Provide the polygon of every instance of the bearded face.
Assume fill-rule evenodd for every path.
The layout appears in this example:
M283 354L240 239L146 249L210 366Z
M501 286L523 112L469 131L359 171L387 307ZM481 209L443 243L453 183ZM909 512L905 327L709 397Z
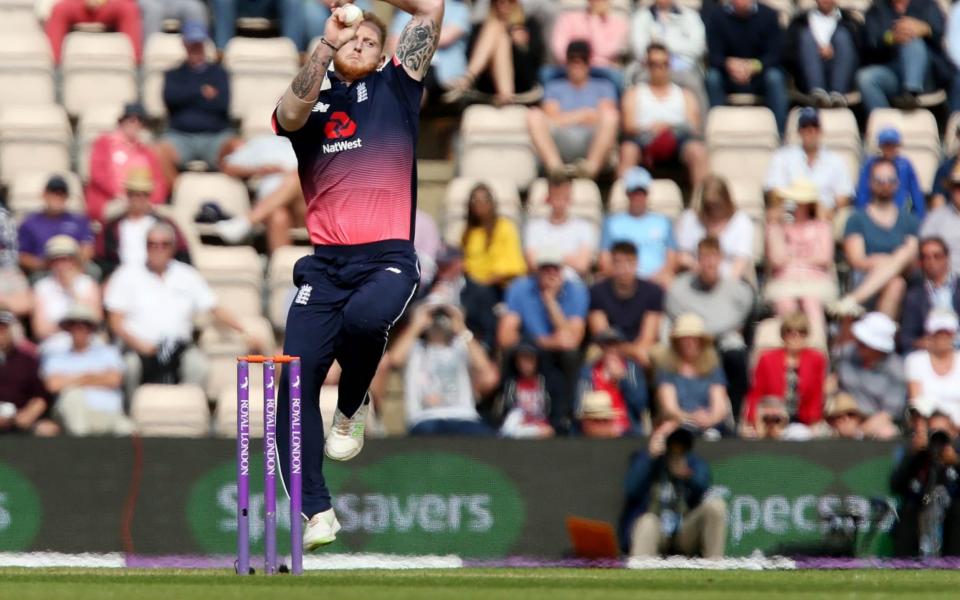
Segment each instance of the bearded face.
M354 81L362 78L374 71L379 64L382 51L382 44L379 30L372 23L365 22L358 28L357 37L343 45L334 57L334 66L337 73L343 78L349 81Z

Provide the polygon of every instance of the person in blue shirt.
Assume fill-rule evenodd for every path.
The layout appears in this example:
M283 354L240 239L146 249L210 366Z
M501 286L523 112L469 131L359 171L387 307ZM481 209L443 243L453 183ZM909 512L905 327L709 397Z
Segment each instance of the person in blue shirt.
M545 248L537 255L537 269L535 273L515 280L506 290L505 301L507 312L502 316L498 325L497 340L499 347L509 354L520 342L530 342L537 348L547 389L552 399L550 421L556 431L567 432L570 428L574 395L581 359L579 350L585 334L589 297L588 289L578 280L564 279L562 269L562 253L552 248Z
M624 174L624 185L628 200L627 212L609 215L603 225L601 245L602 251L599 261L600 272L609 275L612 267L610 250L616 242L629 241L637 248L638 260L637 276L655 282L666 290L677 270L678 260L672 222L664 215L647 211L648 192L652 182L651 174L642 167L633 167Z
M871 187L870 176L874 164L881 158L891 161L896 168L899 184L894 196L894 203L898 207L922 220L926 213L926 201L914 168L910 160L899 153L901 142L901 134L895 127L888 127L881 130L878 135L879 155L867 159L862 166L856 192L855 206L859 209L863 209L869 203L871 196Z

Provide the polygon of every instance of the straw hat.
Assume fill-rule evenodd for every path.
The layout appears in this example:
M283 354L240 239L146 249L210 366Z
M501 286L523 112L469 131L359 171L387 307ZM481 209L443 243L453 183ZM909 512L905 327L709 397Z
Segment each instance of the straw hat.
M51 260L63 257L76 257L79 253L79 246L76 240L69 235L62 234L51 237L44 246L44 254L47 260Z
M154 189L154 185L151 173L148 169L142 168L133 168L128 171L126 176L124 185L126 190L133 192L151 193Z
M785 200L792 201L798 204L815 204L819 202L819 191L817 187L811 180L805 178L801 178L795 180L789 187L777 190L779 196Z
M64 328L70 323L85 323L93 327L99 326L100 320L91 308L83 304L78 303L73 305L59 322L59 327Z
M708 339L711 337L707 331L704 321L700 316L694 313L686 313L679 316L676 320L670 338L675 339L683 337L698 337Z
M588 392L583 395L580 408L581 417L585 419L613 419L617 414L613 407L613 400L608 392L600 390Z
M841 392L837 394L827 402L825 409L825 417L828 419L833 418L845 413L854 412L862 414L861 410L855 399L850 394Z

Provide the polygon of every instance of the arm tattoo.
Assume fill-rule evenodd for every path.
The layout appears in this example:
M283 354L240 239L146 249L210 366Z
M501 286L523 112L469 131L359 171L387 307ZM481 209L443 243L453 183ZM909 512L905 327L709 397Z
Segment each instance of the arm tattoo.
M318 59L315 53L306 63L295 77L291 84L291 89L295 96L300 99L306 101L316 100L319 88L330 60Z
M404 28L398 43L396 54L405 67L422 78L426 73L438 45L440 29L433 19L423 16L415 16Z

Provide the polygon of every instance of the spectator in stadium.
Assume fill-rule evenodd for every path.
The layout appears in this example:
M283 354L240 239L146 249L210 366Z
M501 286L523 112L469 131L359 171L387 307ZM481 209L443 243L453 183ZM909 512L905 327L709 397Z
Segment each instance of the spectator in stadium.
M532 266L536 264L538 254L544 247L554 247L562 251L565 277L583 277L589 274L598 250L597 227L586 220L569 214L572 201L572 180L565 174L560 172L552 175L548 180L548 192L546 203L550 209L548 216L528 219L524 232L523 239L527 263Z
M592 342L599 346L600 353L596 360L583 366L580 376L577 415L582 433L587 437L614 438L632 434L640 435L644 433L644 417L648 407L648 384L642 367L628 356L624 349L628 341L617 329L609 328L592 335Z
M877 108L889 107L892 101L903 109L916 108L919 104L918 97L925 91L927 82L931 76L936 85L950 89L954 73L943 48L945 20L937 2L933 0L876 0L865 15L863 46L861 61L865 65L857 72L856 81L867 114Z
M871 312L853 324L851 330L854 341L839 348L835 363L839 390L849 393L855 400L864 419L862 427L865 436L886 441L900 434L895 421L901 418L906 404L907 390L902 359L895 352L896 323L888 316L880 312Z
M779 132L784 131L789 103L784 75L781 69L781 58L783 38L776 11L754 0L732 0L710 13L707 21L708 69L706 76L706 87L711 106L726 105L728 93L750 93L763 95L766 106L773 112Z
M172 184L177 175L179 168L192 161L204 161L209 167L216 167L240 142L230 124L230 86L228 74L220 64L208 61L204 44L208 40L206 26L197 22L187 22L182 25L182 36L187 56L182 64L166 72L164 77L163 96L168 115L169 128L156 148L166 179Z
M838 8L836 0L817 0L815 7L794 16L785 34L784 62L790 72L799 75L797 79L798 87L812 98L814 104L824 108L847 106L846 94L852 89L853 79L859 60L861 33L860 22L846 9Z
M845 257L853 270L854 289L831 307L831 312L838 315L856 315L862 312L862 306L876 296L876 309L893 318L898 316L907 286L905 276L912 268L918 251L917 235L918 223L914 216L898 208L894 202L894 195L898 182L895 166L890 160L880 159L873 164L871 176L872 199L866 208L855 211L846 222L843 243Z
M926 319L925 328L927 339L926 349L918 349L907 355L904 365L910 403L920 399L930 402L939 410L951 418L955 426L960 425L960 357L954 346L954 341L959 328L957 313L950 309L938 309L931 310Z
M546 381L539 368L538 352L536 347L528 343L521 343L514 351L511 363L512 372L505 380L502 393L503 412L505 416L499 432L501 436L512 438L529 438L542 439L554 436L555 432L548 419L550 412L550 399L546 385Z
M666 47L670 60L669 71L672 81L695 93L701 111L706 105L706 93L703 79L702 62L706 49L706 35L703 21L697 11L685 5L681 5L674 0L656 0L648 6L640 6L633 12L631 30L631 46L633 55L638 59L646 56L649 44L658 43Z
M813 340L826 341L824 306L837 300L839 292L834 269L834 240L831 224L818 217L818 190L814 183L806 179L796 179L790 188L777 190L777 196L784 202L779 206L771 206L767 211L765 254L772 276L765 286L765 299L773 305L778 315L782 317L800 309L806 314Z
M53 175L47 182L43 193L44 211L28 215L20 225L18 233L20 267L28 274L37 274L45 268L44 248L48 240L57 235L69 235L79 244L79 256L81 264L85 266L94 255L94 236L88 219L82 215L67 211L68 186L66 180L58 175Z
M581 360L579 350L584 337L589 300L587 288L578 280L563 279L561 266L563 258L559 251L545 248L538 255L536 273L513 281L505 294L506 312L499 320L497 340L499 347L508 353L520 342L532 342L540 352L539 361L551 400L550 422L559 433L569 432L573 405L573 396Z
M0 379L3 383L0 387L0 435L7 433L28 433L42 437L56 436L61 429L50 417L50 404L48 394L39 375L39 362L36 356L14 342L13 328L17 319L12 312L0 308Z
M491 189L483 183L476 185L470 192L467 208L466 224L461 243L464 255L464 272L478 284L500 288L505 288L513 279L526 273L526 265L521 245L520 236L516 226L510 219L498 215L497 206Z
M162 32L164 20L175 19L182 23L190 21L200 22L206 25L208 21L207 6L203 0L138 0L143 22L143 39L148 40L152 34Z
M19 248L15 218L4 208L0 206L0 310L8 310L18 317L26 317L33 308L33 299L28 281L24 276L18 265L19 259Z
M836 209L850 205L854 194L853 182L843 159L838 155L824 146L822 142L823 134L818 109L807 107L800 110L798 118L798 130L799 144L786 145L775 152L771 159L764 186L768 194L775 195L776 190L790 188L798 178L812 181L817 187L821 211L824 217L831 217Z
M280 19L282 28L290 22L288 16L283 12L285 0L211 0L209 3L212 11L213 21L213 38L218 49L223 50L227 44L236 34L236 22L238 18L247 18ZM295 17L305 21L305 10L291 2ZM321 0L326 6L331 3L327 0ZM299 39L292 39L296 44ZM298 29L302 28L301 24Z
M431 65L424 79L425 91L427 101L442 99L446 102L455 102L465 90L461 89L454 93L446 95L467 72L467 54L468 42L472 28L469 5L460 0L444 0L444 15L437 49L433 56ZM392 53L395 49L402 31L412 17L406 11L395 11L387 43L388 52Z
M860 440L864 438L864 432L862 428L864 417L855 399L850 394L839 392L827 401L825 408L825 420L829 428L828 436L834 438Z
M682 164L687 170L692 188L699 188L708 172L707 150L701 138L702 126L699 105L693 93L672 82L670 75L670 57L666 48L657 42L647 46L645 65L649 73L648 81L639 83L627 89L622 100L623 130L624 141L621 145L620 169L622 173L634 165L641 164L651 169L662 164Z
M470 37L467 69L463 76L454 82L451 87L450 101L474 89L485 95L491 95L494 105L536 102L543 93L538 81L538 72L544 61L545 49L541 25L536 18L527 15L523 6L516 0L492 0L489 13L480 25L474 27Z
M685 314L695 314L706 324L707 332L717 344L734 414L739 414L743 397L747 391L747 369L748 351L743 334L754 305L754 292L750 285L742 280L721 277L720 270L721 254L719 241L715 237L709 236L700 241L698 248L698 261L696 269L678 276L667 293L665 303L667 315L676 322Z
M949 262L954 273L960 271L960 162L947 173L946 192L946 202L929 212L923 222L920 231L921 238L938 237L942 239L949 250Z
M326 22L335 6L334 0L279 0L281 35L290 39L296 44L300 52L306 52L309 48L311 41L322 36ZM355 4L364 11L369 11L373 9L373 0L353 0ZM447 3L445 10L450 10ZM220 34L218 28L215 35Z
M621 63L627 51L629 24L626 16L611 9L611 0L588 0L585 10L566 10L560 13L553 25L550 44L554 62L559 65L565 63L566 55L570 43L580 40L587 42L592 49L589 64L591 77L602 77L612 82L618 90L622 90L624 86ZM552 69L547 66L545 75L548 80L559 74L562 69Z
M493 431L480 417L476 409L478 400L495 389L499 383L499 372L466 326L463 314L454 306L422 303L415 308L409 325L389 350L388 361L396 368L404 367L406 418L411 435L493 435Z
M898 334L898 343L900 352L905 354L917 349L927 349L930 340L925 331L925 324L929 314L934 310L960 311L960 282L951 269L951 258L948 253L946 243L940 237L924 237L919 245L920 262L922 278L908 289L903 305L901 325Z
M190 264L189 249L185 237L170 219L157 213L151 201L154 182L149 172L143 169L131 169L128 174L124 184L126 200L126 210L112 218L104 227L101 233L101 241L97 261L105 276L111 274L119 265L144 265L147 257L147 234L151 227L158 223L165 223L176 232L176 260Z
M894 127L886 127L878 133L879 156L868 157L862 166L856 192L856 207L860 209L864 208L870 200L872 189L870 178L873 166L877 161L883 159L889 161L896 167L898 183L894 197L894 202L897 207L916 216L917 220L922 220L926 213L925 197L911 161L900 153L901 137L899 130Z
M630 242L634 247L636 276L653 282L665 289L669 287L678 267L678 254L671 220L664 215L648 211L648 194L652 181L650 173L642 167L631 167L623 176L624 189L627 196L627 211L623 213L609 214L604 221L601 245L603 249L599 261L599 271L608 277L614 273L613 248L618 242ZM624 328L623 333L629 336L630 332Z
M130 39L135 60L139 64L142 56L143 38L143 30L140 11L136 0L57 0L51 10L45 26L51 46L55 64L59 65L62 57L64 39L74 26L80 23L99 23L110 29L123 33Z
M727 423L732 421L730 400L727 390L727 383L713 340L702 317L694 313L684 313L675 318L668 351L658 363L656 372L657 418L661 423L670 422L690 428L713 439L719 438L721 434L727 432Z
M38 341L48 340L60 330L60 322L75 303L83 303L97 318L102 318L101 289L97 281L83 271L79 258L79 247L74 239L66 235L59 235L49 239L45 246L45 253L48 274L36 282L34 288L35 306L31 320L31 328L34 339Z
M96 312L82 304L74 304L63 317L58 325L69 335L70 341L65 348L44 354L41 371L46 389L58 398L53 409L68 434L77 436L110 434L127 436L135 430L133 424L124 414L122 389L123 361L117 349L95 338L102 319Z
M424 210L417 208L415 214L414 246L420 266L421 286L430 286L437 272L437 260L443 248L443 244L438 227L432 216Z
M573 41L567 50L566 76L547 82L542 108L530 108L527 117L531 140L547 174L566 171L579 177L594 179L605 167L616 143L619 118L617 107L617 92L613 84L608 80L591 76L589 71L590 45L582 41Z
M477 284L464 271L463 253L459 249L444 246L437 255L437 273L426 289L424 300L428 302L454 305L465 314L467 327L487 350L494 349L497 324L494 308L499 300L499 291L491 286Z
M205 383L208 367L205 355L193 343L194 317L209 311L217 323L242 334L248 348L255 351L261 347L261 342L245 332L244 328L228 309L218 303L207 283L196 269L175 259L176 232L168 223L159 222L150 226L146 240L147 256L145 264L124 264L112 275L104 294L104 306L109 313L108 320L111 332L124 345L125 387L129 399L141 383L188 383L201 385Z
M693 453L694 435L688 429L678 428L666 436L653 436L648 452L638 452L632 456L626 479L626 497L619 523L619 534L622 551L634 557L655 557L661 555L681 555L711 560L723 558L726 538L726 503L718 496L706 497L712 483L709 463Z
M905 450L890 476L890 491L898 497L896 521L890 533L893 544L893 555L899 557L915 557L924 555L920 547L940 547L935 556L960 556L960 488L957 484L959 461L955 444L957 429L947 416L934 411L923 425L915 429ZM944 512L938 518L935 512L939 507Z
M749 270L753 268L753 246L754 226L749 216L736 208L725 179L716 175L709 175L704 182L698 206L684 211L677 222L676 235L680 266L685 269L695 268L697 261L696 255L699 242L708 236L712 236L719 240L722 257L720 268L722 277L732 279L752 279Z
M803 312L793 312L783 317L780 329L783 347L767 350L760 355L754 370L751 388L747 395L742 424L744 435L762 437L762 428L765 423L763 412L758 409L762 402L772 399L777 402L787 418L782 437L807 439L812 435L814 426L821 421L824 401L824 391L828 367L827 360L821 352L808 346L810 323Z
M608 277L597 282L590 289L590 309L588 315L588 325L592 337L612 328L624 335L627 341L623 345L626 356L646 368L651 366L650 353L658 341L663 310L663 288L637 276L637 247L629 241L617 241L610 249L610 268Z
M153 149L143 142L144 128L147 118L144 108L138 103L125 104L116 129L102 134L93 143L90 156L89 178L85 190L85 197L88 216L95 221L104 222L109 218L106 211L111 201L122 197L127 176L132 169L147 169L154 186L150 198L153 204L163 204L167 199L169 190L157 157Z

